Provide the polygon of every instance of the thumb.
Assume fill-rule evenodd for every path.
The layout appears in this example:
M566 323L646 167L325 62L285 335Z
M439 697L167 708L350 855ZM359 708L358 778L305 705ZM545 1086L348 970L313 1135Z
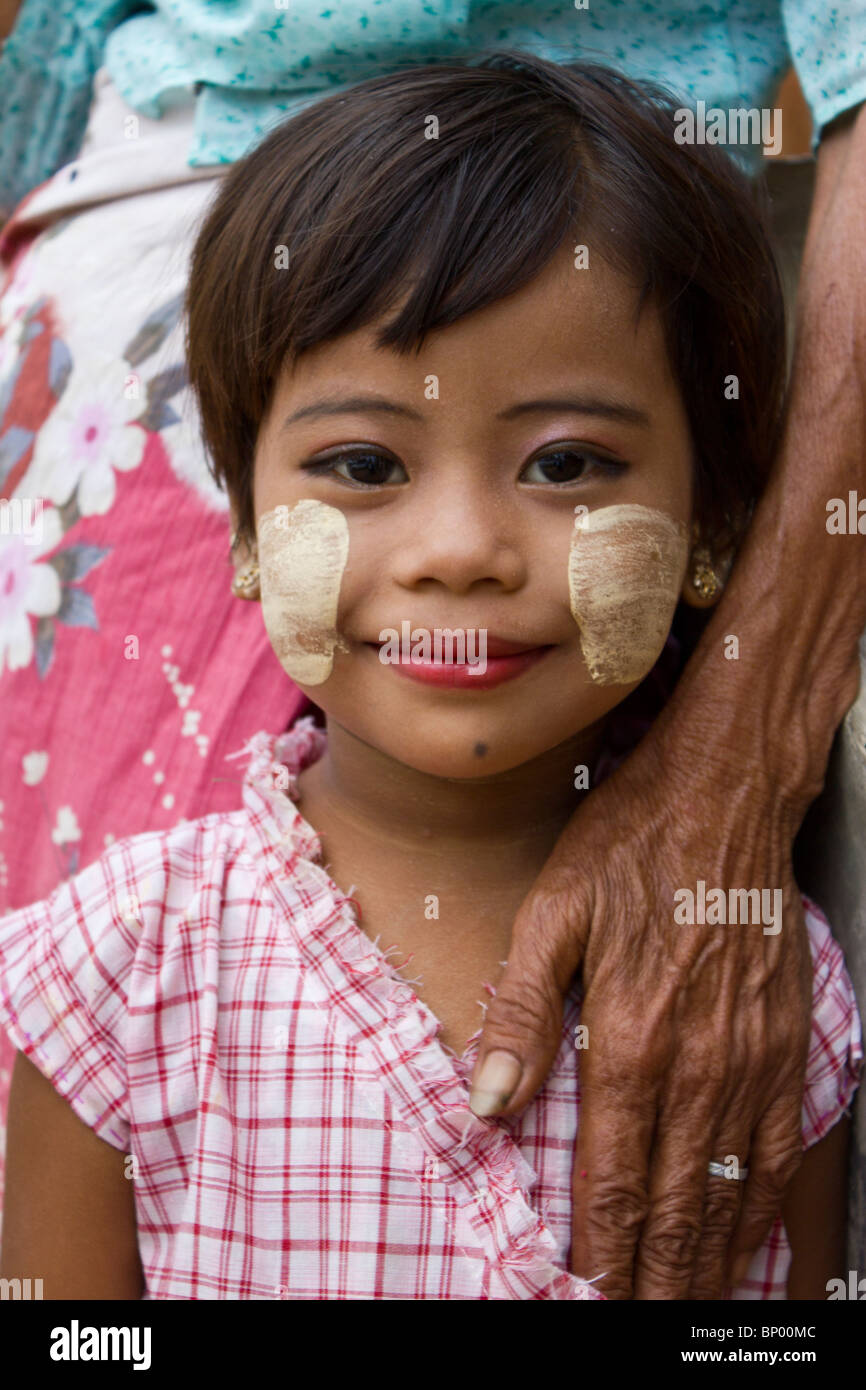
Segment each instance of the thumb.
M469 1107L480 1117L511 1115L527 1104L547 1076L561 1044L563 1001L583 957L590 921L590 909L574 890L572 868L570 885L549 885L544 873L520 908L515 921L507 965L495 995L487 1009L471 1084Z

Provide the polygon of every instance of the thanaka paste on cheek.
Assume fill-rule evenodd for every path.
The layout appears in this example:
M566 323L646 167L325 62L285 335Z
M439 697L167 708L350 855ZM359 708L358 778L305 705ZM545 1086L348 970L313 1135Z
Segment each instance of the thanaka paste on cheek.
M638 683L651 670L663 648L668 635L684 577L689 551L688 529L664 512L638 505L615 505L584 513L576 518L570 545L568 568L570 608L581 634L581 648L592 680L601 685Z
M261 603L264 623L274 651L288 675L300 685L320 685L331 675L336 647L347 649L337 634L336 625L340 587L348 556L348 525L342 511L314 499L303 499L290 509L284 505L262 515L257 524Z

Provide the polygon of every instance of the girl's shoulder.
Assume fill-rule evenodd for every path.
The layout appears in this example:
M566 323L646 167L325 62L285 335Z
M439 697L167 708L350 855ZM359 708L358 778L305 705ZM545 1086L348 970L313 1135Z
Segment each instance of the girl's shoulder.
M130 1019L159 976L159 962L184 933L191 909L203 897L212 902L211 890L243 834L236 815L220 814L182 823L167 831L142 833L114 842L92 863L59 884L48 897L0 917L0 1022L14 1047L33 1062L85 1123L107 1142L125 1151L130 1141L126 1045Z
M168 830L144 832L115 841L94 861L57 885L50 896L0 916L0 1021L15 1047L32 1059L87 1124L108 1142L123 1148L128 1139L127 1048L137 1026L148 1027L179 993L193 999L219 987L220 957L246 954L254 937L260 950L279 949L274 923L278 914L270 884L277 877L290 888L293 865L320 852L318 842L291 800L298 771L321 749L321 739L307 726L286 735L257 734L239 754L249 755L237 810L182 821Z
M218 867L226 865L232 845L242 846L244 838L244 813L223 811L194 820L184 820L167 830L143 832L119 839L107 847L98 858L58 884L47 897L6 913L0 920L0 968L8 969L18 950L50 926L56 940L74 934L103 960L106 949L115 953L134 948L137 928L161 918L182 887L189 896L210 880Z
M85 935L91 951L114 942L115 949L134 949L140 931L156 930L167 918L212 890L220 890L230 877L255 878L264 874L275 854L284 868L292 843L313 855L319 848L315 835L302 833L304 824L296 806L298 772L321 753L325 737L309 716L283 735L260 731L228 759L246 756L247 764L239 783L239 808L179 821L170 829L145 831L116 840L89 864L58 884L47 897L0 916L0 968L15 957L16 947L29 939L50 921L59 937L64 927Z

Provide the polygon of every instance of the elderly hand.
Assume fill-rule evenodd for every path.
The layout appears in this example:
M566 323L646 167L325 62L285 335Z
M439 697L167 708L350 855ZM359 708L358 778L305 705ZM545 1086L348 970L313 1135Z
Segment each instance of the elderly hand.
M578 963L583 962L585 1045L580 1051L582 1106L574 1175L574 1273L593 1279L608 1298L673 1299L718 1298L731 1282L733 1257L758 1249L777 1214L786 1187L801 1161L801 1109L811 1013L811 959L800 899L790 871L791 825L765 813L766 803L746 776L717 769L657 725L634 753L576 812L517 919L507 970L488 1009L483 1041L485 1052L503 1049L524 1061L522 1081L501 1113L510 1114L527 1103L542 1081L560 1044L561 1001ZM679 925L675 920L676 889L695 888L700 879L710 886L782 887L784 924L771 935L758 925ZM724 1163L733 1155L750 1172L746 1182L709 1176L710 1159ZM709 837L694 812L698 806L714 829Z

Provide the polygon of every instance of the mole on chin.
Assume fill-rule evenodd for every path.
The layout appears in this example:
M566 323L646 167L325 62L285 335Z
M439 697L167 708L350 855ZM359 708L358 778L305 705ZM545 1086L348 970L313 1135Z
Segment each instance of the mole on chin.
M488 751L487 745L482 742L478 742L474 747L474 755L480 758L485 756Z

